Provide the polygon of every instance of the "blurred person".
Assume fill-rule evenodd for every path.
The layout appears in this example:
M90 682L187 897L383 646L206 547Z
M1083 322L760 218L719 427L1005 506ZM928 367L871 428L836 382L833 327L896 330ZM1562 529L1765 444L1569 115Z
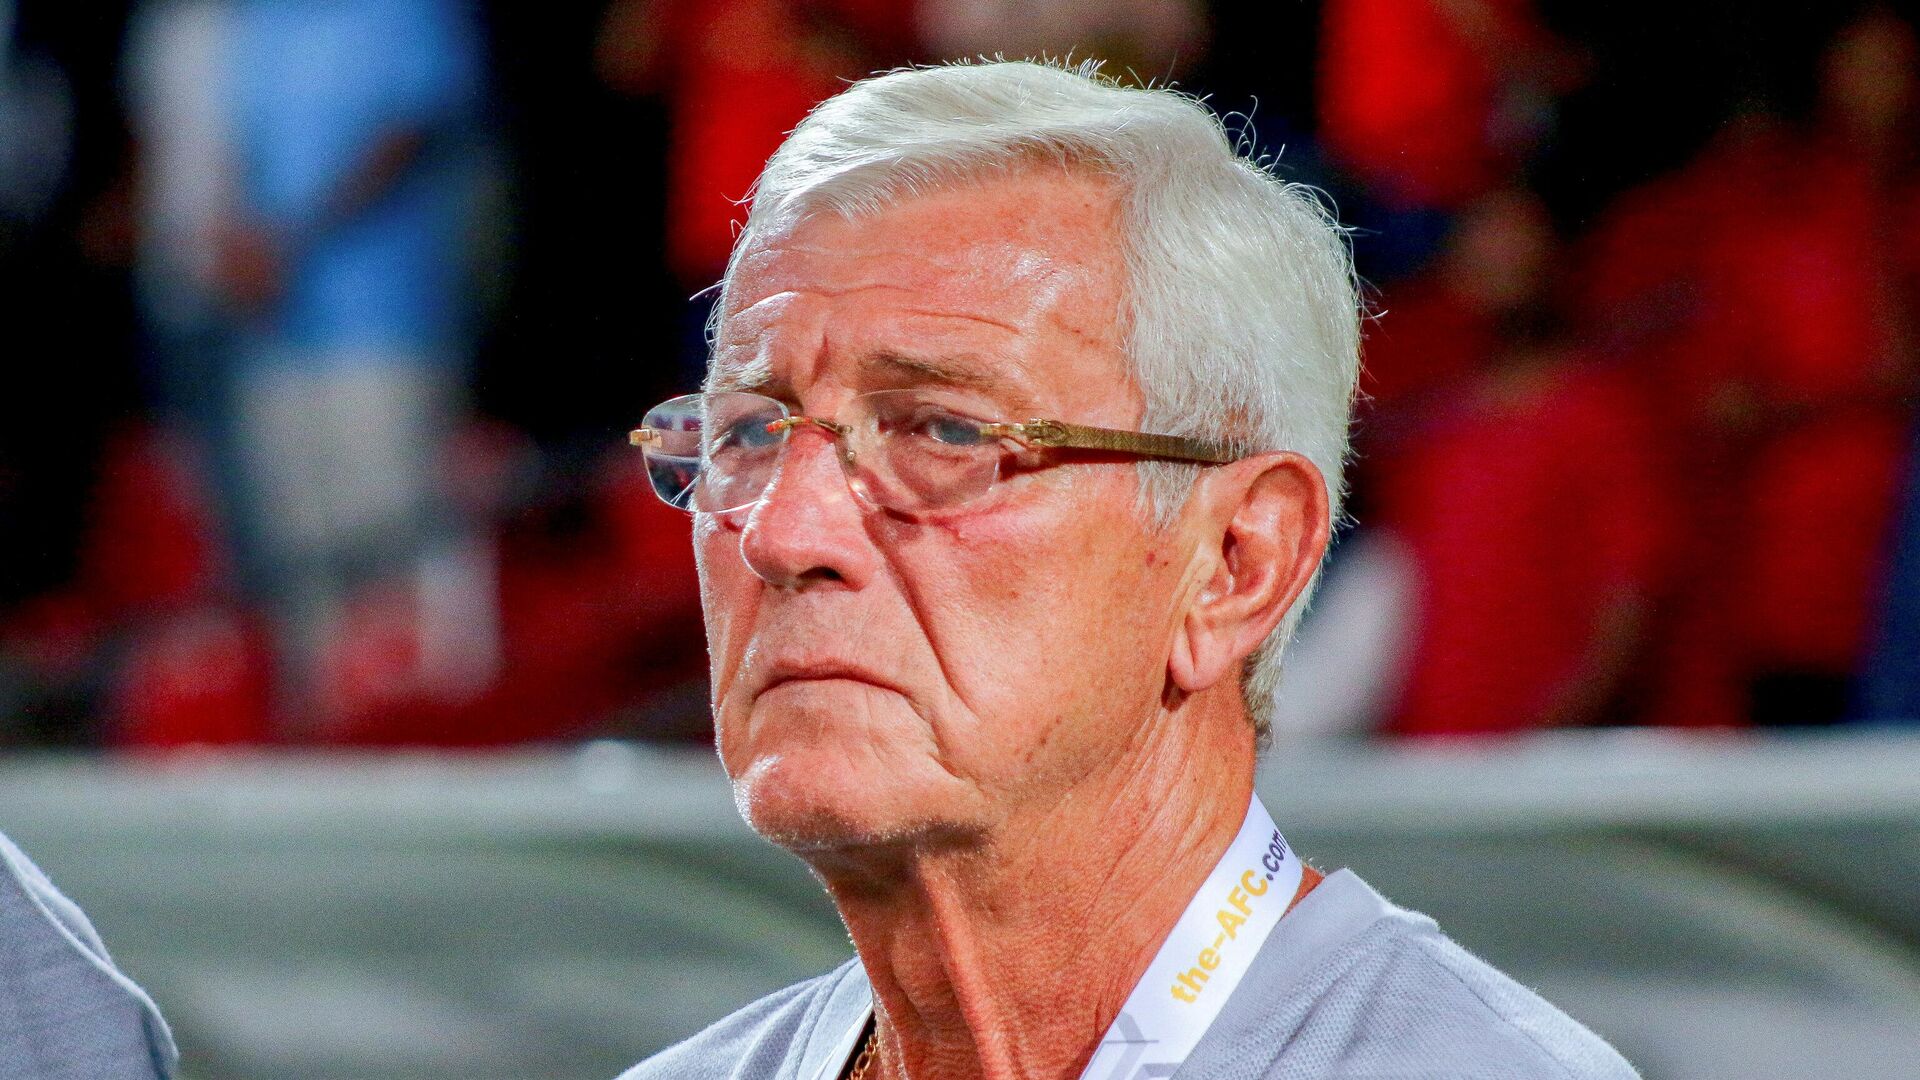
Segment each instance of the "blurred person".
M1322 5L1315 72L1316 136L1335 177L1344 213L1357 227L1360 268L1371 280L1385 281L1417 273L1443 244L1453 215L1478 197L1511 184L1529 169L1556 126L1558 101L1585 79L1588 59L1549 30L1532 0L1328 0Z
M1920 426L1905 461L1905 481L1900 513L1895 520L1872 650L1864 667L1860 687L1851 711L1855 720L1920 724Z
M139 350L149 408L143 421L116 433L89 501L88 526L81 544L80 589L116 639L100 702L105 735L118 746L255 741L267 735L266 642L242 609L221 537L214 494L245 482L233 450L230 325L220 292L213 286L215 226L234 181L227 152L233 141L225 82L219 77L235 21L233 0L151 0L130 11L121 60L120 81L130 140L129 208L134 296L141 327Z
M244 584L273 614L280 658L279 706L290 724L333 724L359 706L419 695L459 698L485 687L497 660L493 570L489 547L448 487L449 440L462 411L469 345L467 291L484 49L468 9L449 0L234 0L225 52L215 74L229 103L227 165L232 189L212 220L209 280L226 305L224 394L232 414L231 437L215 440L232 458L232 525ZM356 667L355 652L391 649L392 662Z
M762 1000L629 1072L628 1079L741 1076L862 1077L1481 1074L1633 1077L1633 1070L1600 1039L1343 870L1326 876L1299 861L1252 790L1281 657L1336 517L1358 342L1358 303L1344 239L1313 198L1237 155L1217 118L1194 100L1032 62L903 70L860 82L813 111L767 165L723 284L707 391L662 403L634 433L662 499L690 510L706 618L719 754L748 823L807 862L835 901L859 955L840 969Z
M741 207L762 165L809 109L862 73L913 59L911 6L882 0L616 0L608 8L596 47L596 65L603 80L626 93L663 96L667 103L666 256L670 267L685 290L701 290L721 272L743 218ZM697 377L703 362L709 301L698 295L686 309L676 383Z
M1882 266L1881 286L1890 293L1880 314L1890 349L1903 357L1891 380L1909 389L1909 445L1902 464L1903 492L1890 529L1877 624L1852 712L1863 719L1920 722L1920 420L1911 408L1916 369L1920 367L1920 164L1920 149L1912 131L1920 101L1920 79L1914 75L1920 59L1914 26L1884 9L1874 9L1864 21L1850 28L1836 62L1844 69L1833 77L1841 94L1857 103L1849 112L1867 156L1882 175L1899 176L1907 188L1886 228L1898 238L1895 256Z
M1585 61L1549 31L1530 0L1325 0L1318 76L1319 134L1328 154L1367 184L1374 198L1400 209L1453 209L1507 182L1551 126L1553 102L1580 81Z
M68 539L61 502L52 493L75 486L70 468L37 468L49 441L61 451L78 441L69 436L48 441L45 425L33 421L43 405L35 395L15 392L0 395L0 556L9 571L0 581L0 744L57 734L42 727L62 728L76 718L61 715L51 726L40 719L50 712L80 711L48 708L48 697L60 697L60 679L47 677L48 665L34 656L52 635L30 608L39 593L56 584L66 568L47 557ZM39 268L39 242L51 226L48 218L68 172L75 108L62 67L21 33L16 3L0 0L0 291L11 312L30 294L23 288ZM27 351L38 345L30 318L10 318L6 327L9 348Z
M1101 57L1107 66L1137 81L1165 83L1202 61L1208 44L1208 10L1197 0L1117 0L1097 5L1068 0L918 0L914 5L916 25L930 52L944 60L993 55L1038 56L1092 55Z
M1920 290L1920 177L1914 157L1914 29L1882 7L1869 7L1846 23L1819 54L1815 111L1802 123L1766 114L1743 119L1679 176L1635 197L1611 222L1593 283L1604 298L1591 317L1624 326L1640 323L1638 363L1663 407L1661 441L1691 468L1677 471L1693 526L1668 605L1673 612L1650 700L1658 723L1828 724L1846 713L1866 651L1897 500L1915 387L1914 313Z
M1369 511L1363 522L1403 542L1415 569L1413 631L1406 678L1387 728L1399 734L1442 735L1576 725L1616 719L1642 649L1649 600L1660 574L1668 520L1643 402L1633 381L1572 342L1555 314L1550 269L1559 259L1554 229L1539 198L1517 190L1488 196L1465 210L1438 279L1423 289L1460 298L1400 310L1390 295L1377 332L1390 348L1370 348L1368 366L1386 393L1378 400L1379 430L1367 432Z
M1507 189L1477 199L1460 212L1439 255L1423 274L1388 287L1381 298L1382 315L1369 325L1361 386L1367 397L1369 437L1389 437L1400 415L1418 413L1480 371L1504 341L1527 332L1548 300L1557 255L1552 226L1538 198L1520 189Z
M1916 48L1912 28L1880 8L1842 28L1821 58L1817 126L1796 147L1798 164L1785 184L1768 186L1776 201L1728 236L1714 317L1728 367L1708 403L1710 418L1735 442L1744 474L1738 523L1744 555L1734 606L1744 648L1752 713L1758 723L1828 723L1844 712L1865 653L1874 595L1882 588L1882 555L1894 516L1916 376L1914 321L1920 266L1920 174L1915 167Z
M74 107L64 73L49 58L20 48L16 41L17 5L8 0L0 3L0 254L4 254L23 226L35 222L49 209L67 169Z
M170 1030L150 997L114 965L97 931L80 908L65 896L10 838L0 832L0 973L0 1074L11 1080L166 1080L174 1075L180 1058Z
M1401 502L1416 487L1452 488L1455 477L1431 464L1428 451L1479 428L1461 422L1461 401L1478 397L1476 382L1510 343L1534 332L1557 257L1549 225L1537 198L1512 189L1483 197L1462 209L1442 248L1422 274L1387 286L1366 329L1355 444L1353 509L1359 528L1342 546L1290 653L1290 677L1282 686L1282 701L1296 712L1275 718L1282 730L1380 731L1398 722L1403 730L1443 731L1538 725L1499 703L1444 691L1438 697L1458 703L1442 717L1410 718L1434 706L1404 709L1403 698L1433 698L1429 682L1438 671L1463 679L1490 663L1505 666L1504 631L1483 639L1462 623L1481 612L1474 593L1485 573L1455 575L1469 561L1436 549L1433 516L1445 513L1446 497L1420 498L1420 512ZM1491 621L1525 635L1537 628L1545 610L1570 598L1561 593L1535 598L1522 589L1514 600L1532 619ZM1509 537L1505 519L1487 530L1496 549L1485 562L1496 566L1520 545L1539 543L1538 530L1523 530L1525 540ZM1489 425L1501 431L1505 416ZM1411 544L1404 530L1420 533Z
M99 738L97 689L113 645L111 623L85 596L83 546L91 495L114 465L110 442L139 405L131 340L135 325L125 269L122 118L112 89L124 12L119 9L38 4L0 4L0 297L5 297L4 354L11 383L0 395L0 590L0 742L86 744Z
M666 267L664 204L667 161L664 102L609 86L597 64L584 63L606 28L606 3L540 7L502 1L486 5L489 39L513 45L489 51L490 122L507 148L506 212L491 216L503 240L502 294L495 299L497 317L483 320L473 386L476 408L525 432L569 480L582 474L586 461L608 457L608 433L628 427L635 402L652 400L682 383L673 364L632 364L632 359L658 347L660 325L677 325L689 290L679 288ZM581 408L583 388L600 407Z
M1716 252L1707 239L1760 212L1755 206L1760 190L1792 149L1782 125L1771 112L1749 109L1732 118L1690 166L1636 188L1617 199L1570 257L1569 286L1581 331L1606 355L1622 358L1644 387L1654 458L1688 466L1665 471L1675 504L1687 511L1673 535L1668 578L1657 584L1639 720L1657 726L1726 727L1746 723L1748 707L1742 678L1736 614L1728 603L1735 571L1727 550L1734 543L1739 464L1733 443L1706 419L1723 347L1704 334Z
M236 0L155 0L138 8L130 20L121 69L134 152L135 279L159 421L163 426L209 438L230 438L226 387L230 326L215 277L219 252L215 242L224 207L237 182L230 150L236 141L222 59L231 53L236 26ZM219 477L223 486L238 486L240 476Z

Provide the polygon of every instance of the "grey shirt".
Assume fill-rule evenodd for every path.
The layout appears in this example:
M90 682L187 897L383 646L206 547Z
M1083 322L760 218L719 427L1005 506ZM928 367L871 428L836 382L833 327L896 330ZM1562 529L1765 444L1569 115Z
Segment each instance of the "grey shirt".
M172 1075L178 1056L169 1030L149 997L114 966L98 934L79 907L66 898L11 840L0 833L0 1080L163 1080Z
M1449 939L1425 916L1395 906L1349 870L1331 874L1280 921L1214 1022L1175 1076L1179 1080L1274 1080L1460 1078L1483 1080L1635 1080L1636 1071L1600 1037ZM628 1071L620 1080L814 1080L847 1045L846 1035L871 1004L869 983L856 960L837 970L766 997Z

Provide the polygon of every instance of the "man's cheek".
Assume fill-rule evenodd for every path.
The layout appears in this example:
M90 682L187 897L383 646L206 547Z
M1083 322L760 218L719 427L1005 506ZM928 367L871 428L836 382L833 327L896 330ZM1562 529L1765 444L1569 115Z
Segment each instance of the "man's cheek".
M720 515L695 514L692 542L695 565L703 602L722 601L753 575L741 555L739 531L720 526Z
M738 559L737 551L701 561L699 579L704 627L708 646L711 693L716 715L725 705L746 646L750 642L754 625L753 609L759 594L758 581Z

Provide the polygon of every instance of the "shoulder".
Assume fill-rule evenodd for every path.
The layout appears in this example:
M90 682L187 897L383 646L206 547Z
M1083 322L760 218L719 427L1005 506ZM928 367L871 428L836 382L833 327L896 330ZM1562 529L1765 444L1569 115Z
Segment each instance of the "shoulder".
M1427 934L1409 933L1385 934L1374 946L1380 962L1356 964L1361 981L1373 981L1370 1010L1375 1026L1367 1038L1395 1057L1405 1057L1409 1049L1427 1059L1454 1062L1452 1075L1497 1078L1563 1078L1567 1080L1636 1080L1637 1072L1610 1044L1563 1011L1435 930ZM1406 1075L1433 1075L1426 1065Z
M0 1045L9 1048L9 1065L24 1061L18 1072L0 1068L9 1078L151 1078L172 1075L178 1056L168 1028L151 999L114 965L96 931L80 908L62 894L21 849L0 833L0 969L12 978L0 979Z
M854 959L833 971L778 991L756 1001L628 1070L618 1080L739 1080L784 1077L812 1080L801 1071L801 1064L824 1059L840 1036L863 1016L871 1003L863 973Z
M1599 1036L1446 937L1429 917L1394 906L1348 870L1330 875L1281 921L1189 1063L1194 1075L1237 1074L1309 1080L1638 1080L1633 1068Z
M1445 936L1430 918L1392 905L1350 872L1327 899L1342 907L1351 931L1326 957L1314 998L1316 1015L1303 1018L1298 1036L1303 1044L1337 1049L1345 1067L1323 1075L1451 1077L1576 1080L1637 1080L1634 1068L1603 1039L1536 994Z

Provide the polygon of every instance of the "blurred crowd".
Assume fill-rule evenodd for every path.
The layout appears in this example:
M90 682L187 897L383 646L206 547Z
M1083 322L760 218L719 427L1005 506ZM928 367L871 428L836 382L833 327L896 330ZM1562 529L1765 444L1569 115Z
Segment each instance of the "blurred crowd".
M656 502L621 436L649 404L698 385L708 307L754 175L787 129L851 77L901 64L979 55L1100 57L1111 75L1205 94L1243 144L1331 197L1349 224L1371 303L1349 522L1289 673L1277 728L1432 736L1590 725L1765 726L1920 720L1920 47L1912 8L1848 0L1800 8L1716 1L1591 5L1565 0L1125 0L620 0L544 5L415 0L0 1L0 712L0 743L145 747L251 742L481 745L594 735L704 739L705 656L684 517Z

